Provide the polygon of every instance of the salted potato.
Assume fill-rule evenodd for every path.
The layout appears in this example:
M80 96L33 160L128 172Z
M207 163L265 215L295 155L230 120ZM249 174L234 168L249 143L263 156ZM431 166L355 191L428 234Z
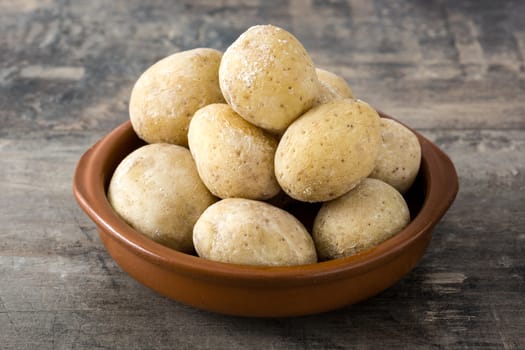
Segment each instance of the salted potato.
M221 198L239 197L253 199L267 199L276 195L280 190L274 172L274 156L277 145L277 141L262 130L244 120L228 104L213 104L202 108L196 112L190 124L188 136L190 149L196 163L199 174L204 183L213 194Z
M394 120L385 118L380 119L382 142L382 146L377 159L375 167L370 176L370 177L382 180L396 188L399 192L403 193L407 191L413 183L418 173L421 160L421 147L416 135L410 130L401 124Z
M354 96L351 89L343 78L333 73L320 68L316 68L316 72L320 85L319 93L315 102L314 106L338 99L354 98Z
M283 29L270 25L258 25L250 28L239 37L224 53L219 70L220 87L226 100L238 114L248 121L273 133L282 134L289 124L312 106L318 94L319 84L313 63L307 52L298 40L291 34Z
M159 61L146 70L135 83L131 94L129 110L131 123L137 135L148 143L170 143L187 146L187 130L192 116L198 109L208 104L224 102L218 82L218 70L221 58L221 52L207 48L198 48L173 54Z
M320 259L334 259L353 255L375 246L393 236L405 227L410 222L409 210L404 199L396 189L380 180L367 178L362 181L357 187L341 197L323 204L314 222L313 236Z
M193 226L202 212L216 200L203 184L199 177L193 160L189 151L184 147L168 144L150 144L142 147L129 154L117 167L112 177L107 194L110 203L115 211L131 226L146 236L168 247L184 252L193 252L192 235Z
M312 238L301 223L294 217L285 211L264 202L246 199L230 198L219 201L206 209L194 226L193 235L194 246L199 256L211 260L237 264L275 266L280 265L296 265L313 263L317 261L316 251Z
M285 132L279 143L275 157L275 169L277 180L285 192L293 198L308 202L318 202L331 200L342 195L350 190L364 178L368 176L373 169L381 144L379 117L376 111L365 102L358 100L345 99L332 101L318 106L308 111L293 123Z

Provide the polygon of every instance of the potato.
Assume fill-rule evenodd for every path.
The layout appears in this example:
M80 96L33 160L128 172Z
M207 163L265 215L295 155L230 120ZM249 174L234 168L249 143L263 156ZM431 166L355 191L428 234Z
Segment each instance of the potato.
M220 87L226 100L238 114L248 121L273 133L282 134L289 124L312 106L318 94L319 84L313 63L303 46L293 35L283 29L270 25L259 25L250 28L239 37L224 53L219 70Z
M334 259L353 255L375 246L393 236L405 227L409 221L409 210L405 201L401 194L391 186L379 180L367 178L363 180L357 187L341 197L323 204L314 222L313 236L320 259Z
M396 188L399 192L404 193L411 187L419 171L421 159L421 147L416 135L409 129L394 120L385 118L380 119L382 142L382 146L377 159L375 167L370 176L370 177L382 180Z
M139 137L149 143L170 143L187 146L187 132L190 120L196 110L208 104L224 102L218 82L218 71L221 55L219 51L206 48L198 48L192 50L176 53L159 61L146 70L136 82L131 94L129 112L133 128Z
M264 202L246 199L230 198L219 201L206 209L194 226L193 235L194 245L199 256L211 260L235 264L272 266L283 265L297 265L315 263L317 260L315 248L312 238L301 223L289 213Z
M340 99L350 98L354 98L352 91L344 79L339 76L335 74L320 68L316 68L316 72L320 85L320 90L314 105L315 106L326 103L333 100Z
M307 112L292 124L285 132L279 143L275 157L275 169L277 180L285 192L293 198L308 202L318 202L331 200L342 195L350 190L355 186L372 171L381 145L379 117L376 111L363 101L346 99L333 101L318 106Z
M199 178L194 162L189 151L184 147L168 144L150 144L142 147L129 154L117 167L112 177L107 194L110 203L117 214L136 230L159 243L183 252L189 252L193 251L192 236L193 226L202 212L216 200L207 189Z
M213 104L202 108L196 112L190 124L188 136L190 149L196 163L199 174L204 183L213 194L221 198L238 197L253 199L267 199L276 195L280 190L274 172L274 156L277 145L277 141L260 129L244 120L228 104Z

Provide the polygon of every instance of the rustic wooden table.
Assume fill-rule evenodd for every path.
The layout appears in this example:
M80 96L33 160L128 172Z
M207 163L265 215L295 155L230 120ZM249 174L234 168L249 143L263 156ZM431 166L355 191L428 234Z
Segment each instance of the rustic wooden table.
M413 349L525 349L525 1L300 1L227 0L223 1L134 1L0 0L0 349L270 349L408 348ZM127 119L127 105L132 84L146 67L171 52L197 47L224 49L248 26L269 22L289 29L304 43L317 65L334 71L347 78L356 95L414 127L443 148L455 162L460 178L460 191L454 205L435 230L429 249L419 265L395 286L364 302L325 314L289 319L245 319L209 313L163 298L130 278L108 256L92 223L77 206L72 195L72 173L81 154L107 132Z

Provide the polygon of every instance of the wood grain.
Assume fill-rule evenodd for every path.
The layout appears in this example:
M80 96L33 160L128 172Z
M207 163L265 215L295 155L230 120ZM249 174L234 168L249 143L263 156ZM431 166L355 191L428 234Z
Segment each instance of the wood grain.
M268 2L256 0L196 1L32 1L0 0L0 211L0 349L8 349L344 349L351 348L434 349L525 349L525 26L523 1L299 1ZM442 147L454 160L460 179L460 191L454 205L436 229L430 247L420 264L394 287L362 303L325 314L289 319L243 319L208 313L163 298L131 279L107 255L92 223L77 206L71 194L72 176L78 158L90 145L127 118L127 106L132 85L143 70L159 58L176 51L197 47L224 49L248 26L267 22L288 28L301 40L318 65L343 75L358 96L415 128Z

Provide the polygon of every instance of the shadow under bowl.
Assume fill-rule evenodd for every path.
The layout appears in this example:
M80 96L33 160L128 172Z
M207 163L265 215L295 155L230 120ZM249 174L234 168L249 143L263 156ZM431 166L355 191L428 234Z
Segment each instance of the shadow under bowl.
M423 255L431 239L432 230L451 205L458 191L458 178L452 162L437 146L415 131L422 147L422 159L419 174L414 184L405 196L411 212L411 223L395 236L373 248L354 256L306 265L281 267L266 267L237 265L211 261L176 251L155 242L139 233L127 224L113 211L106 197L106 191L113 172L119 163L131 152L144 144L135 134L129 122L125 122L95 144L80 158L74 177L73 192L80 206L96 224L101 238L108 252L123 270L141 283L167 297L198 308L225 314L258 317L279 317L312 314L332 310L364 300L384 290L399 280L415 266ZM298 217L309 229L319 205L293 204L288 210ZM382 117L392 118L382 113Z

